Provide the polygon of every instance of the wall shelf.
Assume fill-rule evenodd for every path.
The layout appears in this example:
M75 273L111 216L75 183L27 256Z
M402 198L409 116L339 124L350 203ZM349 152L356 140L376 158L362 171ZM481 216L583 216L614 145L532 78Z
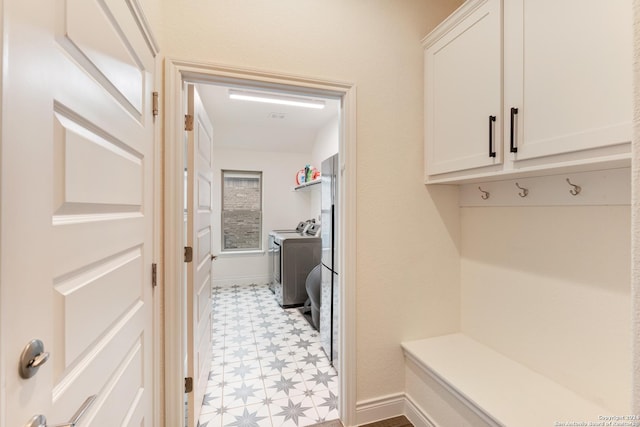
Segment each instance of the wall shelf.
M308 191L321 182L321 179L317 179L312 181L304 183L294 187L294 191Z

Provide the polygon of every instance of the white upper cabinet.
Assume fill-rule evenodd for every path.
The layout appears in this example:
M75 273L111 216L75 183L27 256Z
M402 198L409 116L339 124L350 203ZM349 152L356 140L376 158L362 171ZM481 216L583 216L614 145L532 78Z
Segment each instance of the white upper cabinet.
M502 110L501 89L501 38L500 25L501 21L500 0L490 0L485 2L474 2L456 16L455 20L440 28L432 37L433 42L426 50L425 60L427 95L425 102L427 140L444 143L429 144L426 159L429 171L439 173L497 164L501 163L502 156L500 132L501 126L497 119Z
M510 123L510 109L516 107L514 145L517 151L514 159L521 160L630 142L631 136L632 100L632 13L630 0L504 0L504 53L505 117Z
M543 174L552 170L601 168L629 164L632 112L632 6L630 0L469 0L425 39L425 149L427 182L453 182L528 173ZM497 116L493 134L496 157L490 157L488 149L489 115ZM490 113L496 102L500 105L498 113Z

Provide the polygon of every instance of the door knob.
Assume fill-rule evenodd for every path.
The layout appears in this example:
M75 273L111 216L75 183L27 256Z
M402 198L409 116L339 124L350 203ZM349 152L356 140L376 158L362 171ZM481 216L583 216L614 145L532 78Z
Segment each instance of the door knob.
M27 379L33 377L41 366L46 363L49 358L50 354L44 351L44 345L42 341L38 339L34 339L27 344L23 350L20 359L20 374L22 378Z
M93 395L88 397L75 414L69 422L52 426L48 426L46 418L44 415L37 415L32 418L24 427L75 427L91 405L93 404L97 396Z

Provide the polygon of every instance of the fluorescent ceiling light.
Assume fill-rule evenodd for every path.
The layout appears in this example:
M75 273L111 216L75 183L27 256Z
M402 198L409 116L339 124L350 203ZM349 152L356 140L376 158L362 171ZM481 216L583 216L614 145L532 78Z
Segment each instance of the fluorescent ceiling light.
M250 101L283 105L295 106L307 108L321 109L325 108L325 101L300 97L249 91L233 89L229 89L229 99Z

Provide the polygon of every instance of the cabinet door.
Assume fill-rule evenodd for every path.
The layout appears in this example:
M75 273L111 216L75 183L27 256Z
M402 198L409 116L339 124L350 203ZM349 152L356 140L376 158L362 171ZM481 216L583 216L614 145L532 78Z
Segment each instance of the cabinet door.
M501 163L502 153L500 148L501 134L501 21L499 0L469 1L430 35L426 41L425 64L425 138L425 158L427 175L463 170ZM490 125L493 140L490 148Z
M527 159L627 143L631 138L632 100L632 20L631 0L510 0L504 2L504 34L505 88L504 133L508 151L511 137L510 112L512 107L519 109L514 118L514 145L518 146L513 160Z

